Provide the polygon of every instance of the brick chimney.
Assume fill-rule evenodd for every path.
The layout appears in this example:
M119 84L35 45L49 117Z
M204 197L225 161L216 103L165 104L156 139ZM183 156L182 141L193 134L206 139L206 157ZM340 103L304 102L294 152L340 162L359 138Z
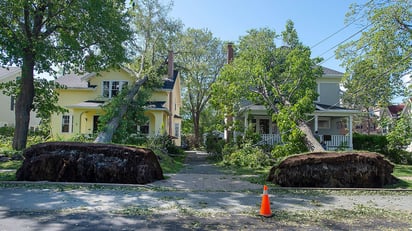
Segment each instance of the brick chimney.
M174 70L174 56L173 51L169 51L168 56L168 76L169 78L173 78Z
M228 43L227 48L227 63L230 64L233 60L233 43Z

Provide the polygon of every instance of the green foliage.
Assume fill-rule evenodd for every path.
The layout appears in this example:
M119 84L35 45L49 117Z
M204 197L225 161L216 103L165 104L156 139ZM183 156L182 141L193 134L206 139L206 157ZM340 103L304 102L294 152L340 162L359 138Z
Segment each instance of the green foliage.
M267 166L270 164L270 160L269 156L265 153L264 153L262 149L256 146L249 145L245 145L243 148L235 150L235 151L229 154L223 156L223 164L227 165L231 165L245 167L256 168L260 167Z
M401 118L397 119L394 128L387 135L388 145L387 150L388 148L388 154L390 159L396 163L408 164L412 164L412 153L405 151L406 147L412 142L412 117L408 116L402 116Z
M79 71L95 71L109 68L123 62L127 61L126 51L124 43L131 38L131 31L127 21L128 17L125 2L121 0L95 0L63 1L57 0L43 1L23 1L5 0L0 2L0 24L2 28L0 32L0 66L17 66L22 68L21 82L17 96L15 109L16 117L25 119L16 122L16 129L13 142L13 149L20 150L26 147L28 131L30 109L37 106L40 111L41 116L46 116L51 103L44 108L32 102L38 93L44 90L46 95L52 92L48 89L41 89L34 82L34 72L40 73L47 72L54 75L53 65L58 66L66 70ZM52 96L51 101L55 100Z
M383 154L387 152L387 148L388 142L386 138L386 136L378 135L370 135L354 133L353 136L353 148L356 150L364 150L373 152L377 152Z
M33 102L33 109L36 113L37 117L41 119L41 122L39 127L40 131L44 134L50 134L50 118L53 113L64 113L68 110L58 105L58 94L56 89L61 89L66 88L55 81L50 81L46 79L35 79L34 84L36 91ZM0 83L0 88L5 95L14 97L16 99L21 89L21 77L16 80Z
M410 71L411 56L412 50L411 42L412 30L412 26L411 0L390 1L384 0L375 0L360 4L356 3L352 5L350 10L347 14L347 23L351 23L355 22L363 27L363 31L360 38L342 44L336 51L336 56L344 62L341 64L347 68L347 78L345 84L356 89L350 90L351 98L353 103L360 103L358 106L367 106L374 102L382 101L386 103L397 93L402 93L404 88L402 77L404 73ZM359 96L359 102L355 98Z
M137 126L146 124L147 119L144 114L144 110L145 105L151 94L151 90L141 87L141 89L135 97L129 106L128 109L121 119L119 125L113 135L112 142L116 143L127 144L142 145L146 140L145 136L137 132ZM125 88L115 97L114 97L107 103L102 107L104 114L99 117L99 131L105 129L107 123L114 117L118 116L119 111L118 109L124 104L124 100L125 96L128 92Z
M211 155L213 159L218 160L222 160L222 152L225 145L225 140L223 139L222 138L219 133L209 132L206 137L205 146L206 152L207 152Z
M321 59L311 59L311 53L310 49L300 43L292 21L287 21L285 30L282 34L283 42L282 46L277 47L274 40L279 37L274 31L267 28L250 30L247 35L241 37L239 45L237 47L237 54L232 63L224 66L220 75L216 82L212 87L213 94L212 99L213 104L223 113L235 115L238 112L241 100L250 102L254 104L264 105L271 114L273 119L279 127L280 132L293 137L287 138L291 141L299 140L302 135L290 130L295 130L297 124L305 119L305 115L314 111L313 101L317 98L316 87L316 79L322 75L321 67L317 66Z
M173 142L171 137L166 134L162 135L160 135L148 137L147 140L147 148L154 150L159 150L165 153L171 154L174 155L181 155L183 154L183 150L175 145Z
M395 163L400 164L412 164L412 154L404 150L407 145L411 142L409 137L410 131L404 121L406 120L400 119L395 127L395 129L386 136L378 135L367 135L354 133L353 138L353 145L355 150L363 150L380 153L386 156L390 160Z
M184 166L184 160L185 162L186 155L183 153L179 155L170 155L158 149L153 149L154 153L159 157L159 160L163 173L176 173L180 171Z
M0 162L0 169L13 169L17 170L22 165L22 161L20 160L12 160L10 161L4 162Z
M177 49L183 55L177 55L175 59L177 64L180 68L180 72L183 84L185 85L186 90L182 92L183 96L183 112L187 112L187 117L191 118L192 126L189 132L195 135L195 146L199 148L201 140L202 127L207 126L209 130L212 129L215 116L209 116L211 113L216 113L207 106L212 93L209 88L215 81L226 59L226 52L223 43L220 39L213 37L212 33L206 29L198 29L188 28L186 31L179 35Z

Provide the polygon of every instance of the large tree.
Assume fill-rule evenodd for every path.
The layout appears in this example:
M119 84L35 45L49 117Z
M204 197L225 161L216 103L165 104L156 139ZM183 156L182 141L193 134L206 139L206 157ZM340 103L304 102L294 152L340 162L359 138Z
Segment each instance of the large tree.
M217 38L213 37L212 33L206 29L198 29L188 28L178 39L179 43L178 48L179 55L176 59L177 63L181 69L181 74L185 87L183 94L184 99L184 103L183 107L188 111L190 111L191 120L193 124L193 131L195 139L195 145L200 146L201 130L201 115L207 106L211 95L210 87L214 82L225 62L225 51L223 42Z
M108 119L100 132L94 142L100 142L102 143L111 142L115 132L121 122L125 117L135 98L143 85L148 89L160 86L162 80L166 73L166 63L173 60L167 60L168 52L173 51L173 42L177 33L181 30L182 26L181 22L177 20L171 19L168 15L171 9L172 4L161 4L159 0L142 0L138 1L133 1L133 5L130 11L133 26L133 38L129 44L133 55L135 55L135 62L128 67L135 73L136 80L134 84L129 88L127 93L120 95L124 98L116 104L112 104L116 107L116 113L112 114L112 118Z
M289 20L286 24L286 28L280 36L272 30L266 28L257 30L251 29L246 36L241 37L237 53L232 63L225 66L221 74L213 87L215 94L213 101L227 114L235 113L238 108L236 104L242 99L247 100L253 103L265 105L283 134L282 139L294 139L290 137L301 137L308 150L315 151L324 150L312 133L310 128L305 122L307 113L314 112L314 106L313 101L317 98L316 87L316 79L321 76L321 69L315 66L319 60L310 58L311 54L310 49L300 43L293 22ZM283 38L282 46L277 47L274 40L279 37Z
M352 4L347 16L347 24L356 21L363 31L362 35L356 40L350 41L340 46L336 52L336 56L343 61L342 65L347 69L344 80L348 90L346 93L347 102L361 106L367 101L379 103L384 106L389 103L394 96L399 95L404 91L402 77L411 72L412 52L412 0L400 0L396 1L384 0L373 0L361 5L357 4Z
M109 67L121 62L125 61L125 48L123 44L130 36L130 31L126 18L124 0L64 0L1 0L0 5L0 65L5 66L15 65L22 68L20 90L16 100L15 109L15 117L16 123L13 144L13 148L19 150L26 147L30 113L33 107L33 100L36 93L34 82L34 70L39 73L46 72L53 73L52 65L62 66L67 70L71 69L93 71Z

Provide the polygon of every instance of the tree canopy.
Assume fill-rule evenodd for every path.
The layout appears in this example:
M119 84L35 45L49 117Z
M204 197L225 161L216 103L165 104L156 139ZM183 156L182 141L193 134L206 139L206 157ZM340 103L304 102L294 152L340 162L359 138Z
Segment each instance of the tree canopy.
M190 114L193 127L192 131L194 132L196 145L199 145L200 137L200 125L201 115L207 106L211 95L210 87L215 81L226 60L226 55L223 42L217 38L215 38L211 32L205 29L197 29L189 28L179 36L178 41L179 41L177 51L179 55L176 58L176 62L180 69L181 76L185 87L183 94L184 102L183 106Z
M110 67L127 60L125 51L124 42L129 39L131 34L127 19L124 0L97 0L93 1L83 0L70 1L48 0L35 1L31 0L5 0L0 2L0 43L0 65L5 66L15 65L22 68L22 75L19 93L16 100L15 115L16 124L13 145L13 149L22 149L26 146L30 112L33 107L33 100L35 96L34 71L53 73L52 65L61 66L67 70L84 71L93 71Z
M393 1L385 0L374 0L361 5L357 4L352 4L346 18L348 23L355 22L362 27L363 32L359 39L348 42L339 46L336 52L336 57L342 60L342 66L347 68L344 81L348 88L346 99L351 104L363 104L368 101L378 103L382 105L387 105L395 95L402 95L405 89L401 78L406 74L411 72L412 50L412 0L406 0ZM365 99L362 103L359 99Z
M94 142L112 142L112 138L119 126L124 128L128 127L126 119L134 117L130 114L138 108L142 108L143 105L142 98L148 98L147 93L152 88L161 86L164 77L167 73L166 63L172 60L167 60L168 52L172 52L174 43L177 35L180 31L182 26L181 21L170 18L168 14L171 8L171 4L163 4L158 0L143 0L139 1L135 1L129 12L133 30L133 35L128 47L132 53L135 60L129 66L135 74L136 80L129 89L127 93L119 95L120 99L116 100L116 103L112 103L112 108L106 108L111 118L104 118L105 125L100 127L100 131ZM140 92L144 86L146 92ZM125 135L117 134L118 138ZM136 100L139 94L141 98Z
M323 150L305 123L306 115L314 111L313 101L317 98L316 87L316 78L320 77L322 73L321 68L315 65L321 60L310 58L311 54L310 49L300 43L293 22L288 20L285 31L278 35L272 30L267 28L250 30L247 35L241 37L236 56L231 64L225 65L220 76L213 86L214 95L213 102L227 114L234 114L240 107L241 99L246 100L252 103L264 105L271 114L282 134L282 138L286 141L302 139L309 150ZM282 38L283 45L277 47L275 41L278 37Z

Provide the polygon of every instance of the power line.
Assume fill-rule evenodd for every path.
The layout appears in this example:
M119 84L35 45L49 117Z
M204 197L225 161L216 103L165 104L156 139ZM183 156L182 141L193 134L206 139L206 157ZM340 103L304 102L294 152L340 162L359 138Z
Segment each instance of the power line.
M309 48L311 49L315 47L324 42L335 35L342 31L348 27L362 18L363 18L366 16L364 15L361 16L353 20L348 24L342 28L328 36L312 46ZM369 1L365 4L364 4L360 10L361 11L374 0L371 0Z
M337 31L325 38L320 41L314 45L309 48L312 49L319 45L320 44L324 42L335 35L342 31L351 25L356 21L360 19L362 17L359 17L359 18L353 21Z
M347 38L339 43L332 47L326 51L320 54L319 56L321 56L325 54L334 49L342 44L355 36L360 33L364 30L371 25L371 23L362 28L358 31Z

